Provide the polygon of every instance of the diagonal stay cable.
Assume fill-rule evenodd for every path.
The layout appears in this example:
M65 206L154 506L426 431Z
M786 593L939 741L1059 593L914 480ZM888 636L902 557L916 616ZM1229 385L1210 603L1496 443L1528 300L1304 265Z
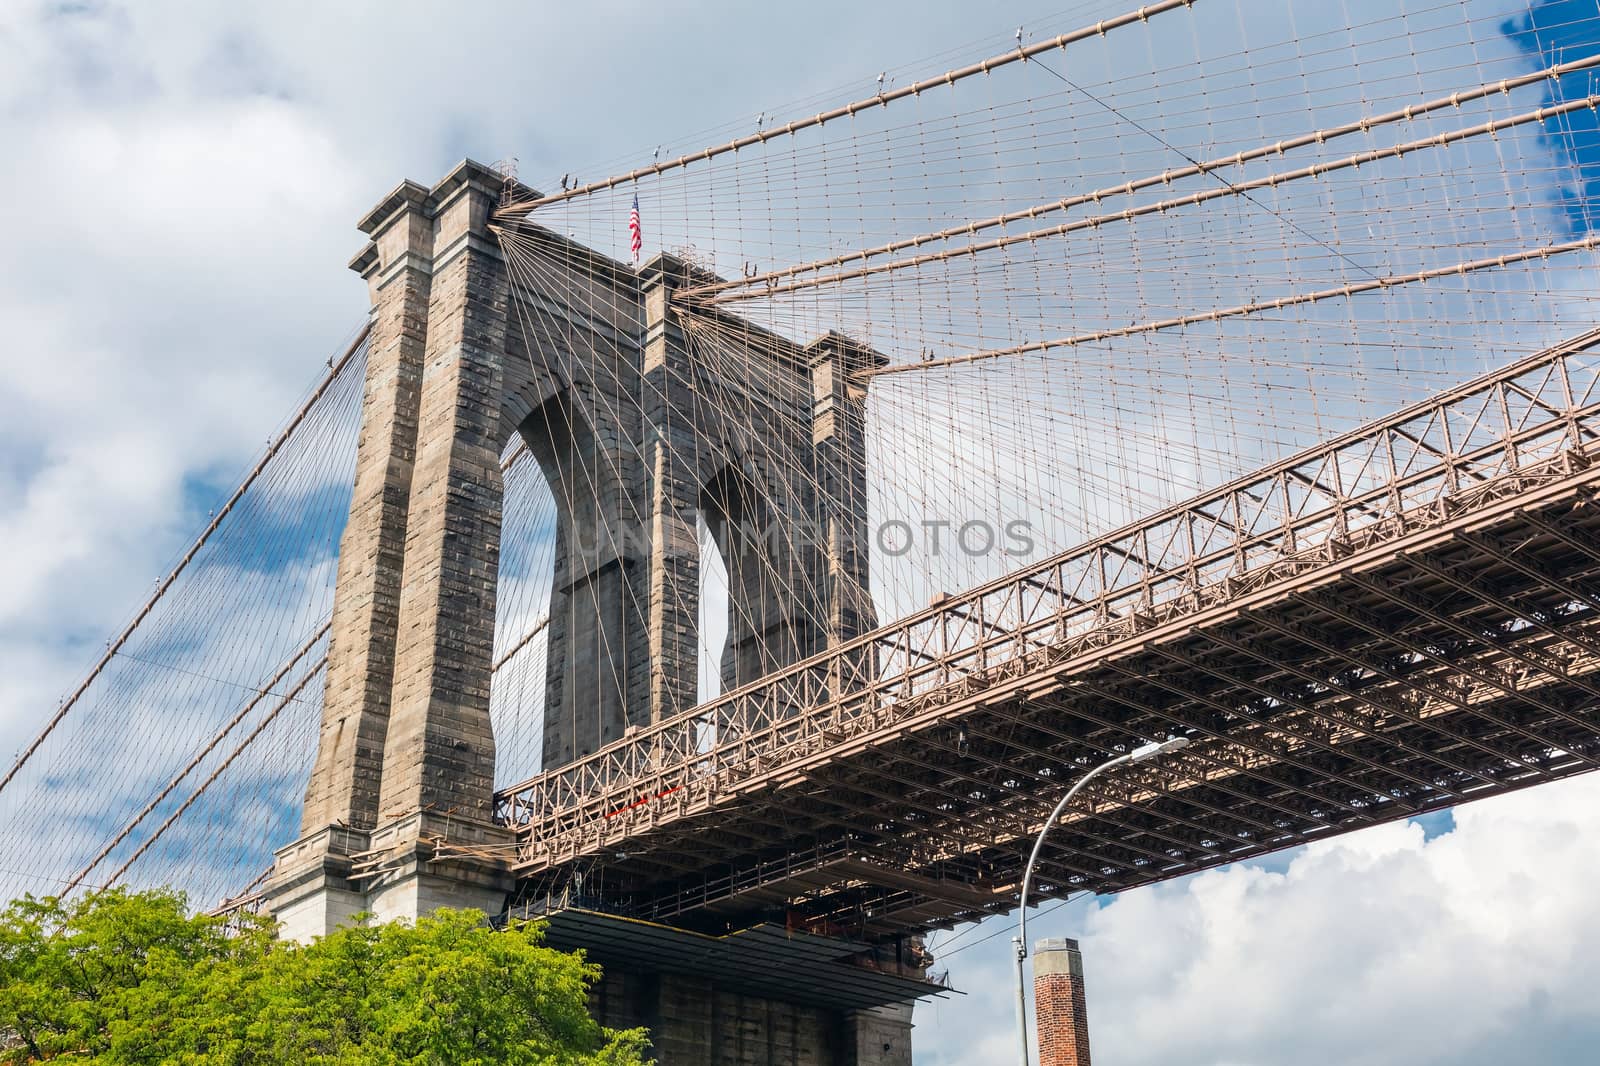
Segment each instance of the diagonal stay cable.
M172 777L169 781L126 826L113 837L67 884L61 894L65 895L74 889L120 844L133 832L136 828L226 737L268 695L280 695L273 690L331 629L331 621L325 623L286 660L272 678L255 691L256 695L245 703L240 709L186 765Z
M1420 103L1409 104L1383 114L1361 118L1234 153L1111 186L957 225L935 232L925 233L745 277L687 287L675 295L684 300L708 303L763 297L801 287L786 284L789 279L965 236L971 238L980 232L1090 204L1099 204L1106 198L1163 186L1224 167L1236 167L1273 156L1284 157L1288 152L1400 122L1409 122L1445 109L1459 109L1461 105L1543 82L1555 80L1572 73L1600 68L1600 54L1455 92ZM863 275L858 271L819 279L831 283ZM916 258L898 261L890 267L909 267L920 261Z
M1593 110L1600 102L1600 96L1587 96L1470 126L1373 149L1332 160L1320 160L1290 171L1278 171L1235 183L1224 181L1217 187L1141 204L1118 211L1085 216L1045 228L1006 234L956 247L873 264L863 261L881 249L775 271L758 277L770 280L765 290L724 289L734 282L683 290L674 295L683 302L719 305L734 301L761 299L901 271L927 264L976 255L1022 243L1031 243L1184 208L1194 207L1226 197L1309 179L1321 179L1336 172L1358 168L1372 162L1400 158L1411 153L1444 148L1475 137L1489 136L1584 109ZM1142 181L1069 198L1048 209L1054 211L1069 203L1098 202L1103 195L1123 195ZM843 265L846 260L862 263L849 269L802 278L797 276L822 266ZM941 240L973 229L993 227L992 220L923 237ZM898 245L930 243L919 236Z
M914 371L922 371L1036 353L1134 335L1150 333L1336 299L1346 299L1361 294L1512 265L1582 251L1600 249L1600 234L1572 241L1523 249L1514 252L1405 274L1388 275L1356 283L1250 303L1062 337L1049 338L1003 348L991 349L912 363L900 363L858 371L857 377L863 379Z
M283 710L292 703L301 702L300 695L307 685L322 672L328 661L328 656L324 653L307 671L273 708L267 712L253 729L216 768L143 842L140 846L105 882L106 887L113 885L164 835L255 740L267 729Z
M282 431L270 444L261 458L179 561L79 684L61 704L46 724L0 779L0 793L11 782L123 647L193 560L307 417L365 343L370 333L369 323L362 326L341 357L333 361L328 372Z
M1109 31L1147 21L1155 15L1192 7L1197 0L1161 0L1132 11L1020 49L1008 51L962 68L864 98L809 118L797 120L678 157L558 193L526 199L503 205L494 214L499 219L521 218L537 208L602 191L756 145L880 107L970 78L989 75L993 70L1081 41L1105 36Z
M1040 59L1035 57L1034 64L1122 121L1131 126L1182 159L1191 167L1204 172L1231 191L1298 232L1370 278L1377 279L1377 274L1325 240L1261 201L1247 191L1239 188L1225 176L1212 169L1203 169L1199 160L1101 97L1079 85Z

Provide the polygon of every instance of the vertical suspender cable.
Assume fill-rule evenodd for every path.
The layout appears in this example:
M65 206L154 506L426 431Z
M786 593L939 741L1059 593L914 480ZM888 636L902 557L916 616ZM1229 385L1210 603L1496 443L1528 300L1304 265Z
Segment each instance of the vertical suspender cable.
M111 661L220 526L223 521L299 427L368 338L371 328L369 322L361 328L354 339L283 430L269 445L262 457L176 565L119 635L109 644L106 651L72 693L65 699L45 726L14 762L0 781L0 791L4 790Z

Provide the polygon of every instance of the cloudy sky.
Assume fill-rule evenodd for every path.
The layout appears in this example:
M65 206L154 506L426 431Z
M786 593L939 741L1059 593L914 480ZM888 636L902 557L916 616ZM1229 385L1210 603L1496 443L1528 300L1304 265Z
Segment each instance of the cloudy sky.
M1019 24L1058 32L1123 10L1122 3L1020 3L1008 10L950 0L911 4L571 4L536 14L534 5L376 3L177 4L0 0L0 136L9 164L0 173L0 318L7 342L0 357L0 748L20 748L188 540L366 311L365 288L343 265L360 244L353 222L403 176L431 183L457 159L517 156L531 181L571 172L593 178L643 162L657 144L688 149L795 102L865 95L879 72L933 72L1003 49ZM1048 911L1031 930L1083 940L1096 1059L1131 1066L1272 1066L1283 1063L1455 1066L1581 1061L1600 1038L1600 907L1600 786L1582 779L1467 808L1427 825L1398 825L1108 901L1086 900ZM996 921L935 940L964 995L919 1008L917 1038L921 1066L1002 1061L1009 1046L1008 929ZM1568 186L1551 216L1577 213ZM1515 13L1511 2L1466 7Z

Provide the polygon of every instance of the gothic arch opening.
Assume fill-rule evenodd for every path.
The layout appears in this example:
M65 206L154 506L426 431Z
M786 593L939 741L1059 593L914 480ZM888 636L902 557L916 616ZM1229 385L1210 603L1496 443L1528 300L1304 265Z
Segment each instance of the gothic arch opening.
M728 634L729 596L728 571L721 549L712 533L706 513L700 508L697 514L696 536L700 546L700 583L697 625L697 703L704 703L718 696L723 691L721 671L722 656Z
M503 787L526 779L543 770L543 745L549 641L551 591L554 584L557 520L556 497L542 469L518 436L502 454L504 489L490 702L491 721L496 743L496 786Z
M793 522L793 515L774 505L772 490L760 475L731 462L706 481L701 493L701 511L727 571L727 634L718 671L722 692L744 685L815 652L821 623L816 610L815 566L810 565L813 550L803 524Z
M516 430L542 473L553 504L541 748L543 768L553 768L583 757L620 738L629 724L642 677L644 593L639 581L637 521L629 521L626 489L630 471L602 447L603 439L570 391L561 391L530 412Z

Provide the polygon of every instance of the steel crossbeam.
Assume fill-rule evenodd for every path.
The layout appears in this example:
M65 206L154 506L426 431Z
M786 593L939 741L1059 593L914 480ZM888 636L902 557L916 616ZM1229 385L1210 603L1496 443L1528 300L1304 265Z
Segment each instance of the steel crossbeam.
M1600 596L1585 583L1600 569L1600 517L1587 502L1600 485L1600 331L1594 331L1085 545L941 603L623 739L582 760L499 793L499 817L519 832L518 872L551 884L574 862L610 861L644 911L661 918L805 876L808 914L833 922L852 901L875 915L862 928L926 927L972 915L970 890L955 904L915 898L917 878L986 888L1003 907L1019 847L1074 764L1166 732L1191 731L1197 743L1159 778L1130 776L1108 782L1067 818L1050 890L1114 890L1585 769L1600 762L1594 698L1600 691ZM895 887L824 872L844 859L883 863L906 873ZM688 842L714 828L731 835L697 856L699 873L682 871ZM701 750L708 721L717 742Z

